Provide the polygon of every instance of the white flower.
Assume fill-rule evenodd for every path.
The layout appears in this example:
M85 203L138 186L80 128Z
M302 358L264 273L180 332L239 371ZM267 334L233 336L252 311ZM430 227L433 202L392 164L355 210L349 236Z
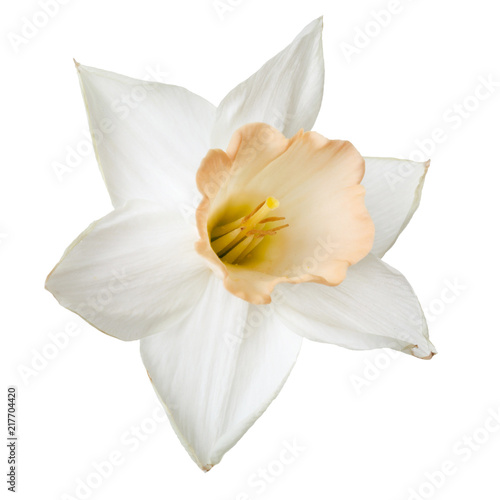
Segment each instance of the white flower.
M311 130L319 110L323 92L322 19L309 24L288 47L227 95L218 108L181 87L138 81L124 76L77 65L97 156L115 210L89 227L72 243L48 278L46 286L61 304L104 332L123 340L141 339L141 356L157 393L182 443L199 466L208 471L242 436L278 394L295 362L303 337L353 349L394 348L426 359L436 351L428 339L427 324L416 296L403 276L380 260L406 226L418 206L427 164L394 159L362 158L350 143L328 140ZM204 198L197 197L196 181Z

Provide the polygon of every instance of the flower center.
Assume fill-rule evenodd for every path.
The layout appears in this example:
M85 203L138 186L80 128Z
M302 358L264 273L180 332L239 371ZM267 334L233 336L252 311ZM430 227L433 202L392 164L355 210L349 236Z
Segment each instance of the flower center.
M285 217L266 217L269 213L279 207L279 201L273 197L269 197L247 215L231 222L226 224L214 227L211 233L211 245L213 250L222 261L229 264L237 264L241 262L262 242L265 237L274 235L280 230L289 226L288 224L278 225L276 223L285 219Z

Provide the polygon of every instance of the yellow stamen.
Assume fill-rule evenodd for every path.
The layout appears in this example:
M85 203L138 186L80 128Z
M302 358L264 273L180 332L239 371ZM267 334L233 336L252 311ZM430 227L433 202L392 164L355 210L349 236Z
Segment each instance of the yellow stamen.
M214 251L218 254L223 253L223 251L237 239L241 236L243 236L242 232L244 229L243 227L239 227L234 230L219 238L212 242L212 247Z
M247 236L244 240L239 243L231 250L226 254L223 257L224 262L231 264L235 262L252 242L254 240L254 236L252 234L251 236Z
M246 248L239 256L237 260L239 261L237 262L242 262L262 241L263 240L263 236L256 236L258 235L254 236L252 242Z
M257 228L249 231L246 233L249 235L254 235L261 236L272 235L276 234L277 231L290 226L288 225L290 224L286 224L281 226L269 229L270 230L261 230Z
M261 224L283 220L285 220L285 217L270 217L265 219L264 219L260 221Z
M211 238L214 239L224 235L235 229L239 228L245 217L241 217L241 218L237 220L227 224L214 228L211 234Z
M225 262L229 264L237 263L247 256L265 237L275 235L277 231L289 226L287 224L276 227L272 227L272 223L284 220L284 217L265 217L272 211L279 207L279 201L273 197L269 197L247 215L229 223L214 228L211 233L212 247L216 254Z

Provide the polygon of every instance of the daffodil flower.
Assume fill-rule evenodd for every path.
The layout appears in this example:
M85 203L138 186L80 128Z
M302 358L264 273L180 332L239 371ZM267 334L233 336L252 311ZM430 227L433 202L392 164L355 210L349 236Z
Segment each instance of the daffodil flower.
M380 260L410 220L418 205L428 164L385 158L363 158L349 142L328 139L311 130L319 111L323 90L322 19L310 23L290 45L227 95L217 107L182 87L141 81L77 64L97 158L115 210L89 226L70 246L47 279L46 286L61 304L109 335L128 341L141 339L141 356L153 385L183 445L200 468L208 471L242 436L278 394L293 367L303 338L353 349L393 348L426 359L435 353L418 299L403 275Z

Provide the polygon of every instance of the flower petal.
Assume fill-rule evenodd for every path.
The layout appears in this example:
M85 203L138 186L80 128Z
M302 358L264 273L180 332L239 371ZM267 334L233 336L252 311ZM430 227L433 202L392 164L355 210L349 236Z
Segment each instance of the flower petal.
M362 182L366 189L365 203L375 225L375 239L372 251L374 255L381 257L390 249L411 219L419 205L425 176L430 162L419 163L407 160L400 160L389 158L365 158L365 176Z
M98 69L77 65L97 158L113 204L116 208L131 199L144 199L164 204L192 202L195 191L194 174L209 147L209 139L215 116L215 107L205 100L181 87L138 80Z
M202 469L207 470L220 461L225 452L233 446L263 412L278 393L286 380L294 364L300 348L301 338L287 330L270 312L269 306L253 306L227 292L218 278L212 275L209 284L196 309L178 328L141 340L141 350L143 361L154 386L181 441L193 459Z
M312 283L307 283L296 286L285 284L280 285L273 294L273 302L281 319L291 330L312 340L336 344L343 347L353 349L370 349L388 347L424 358L431 357L436 351L429 339L426 321L418 300L406 279L397 271L371 254L357 264L349 268L345 279L338 287L326 287Z
M219 105L213 135L212 148L225 149L234 131L247 123L262 122L273 126L282 132L287 137L291 137L301 129L310 130L313 126L321 105L324 81L324 66L321 36L322 32L322 18L318 18L303 29L290 45L270 60L253 75L230 92Z
M287 139L277 130L267 124L255 123L240 128L234 135L226 153L220 150L211 150L202 162L197 175L198 186L204 197L197 211L197 221L201 239L196 245L198 252L203 255L214 269L218 267L228 290L237 296L256 304L270 303L270 294L277 283L313 281L327 285L337 285L344 279L347 268L365 257L372 247L374 230L372 222L364 203L365 190L360 184L364 171L364 160L350 142L330 141L315 132L299 132L291 139ZM239 265L225 264L215 253L210 242L212 228L241 218L269 197L275 197L281 204L272 214L284 218L289 227L271 236L267 236Z
M205 262L194 250L194 242L197 236L195 228L185 223L179 213L166 211L163 206L147 201L133 201L112 212L93 224L72 243L47 279L46 287L64 307L78 314L95 327L108 334L124 340L133 340L162 331L170 325L174 325L185 317L196 303L210 274Z

